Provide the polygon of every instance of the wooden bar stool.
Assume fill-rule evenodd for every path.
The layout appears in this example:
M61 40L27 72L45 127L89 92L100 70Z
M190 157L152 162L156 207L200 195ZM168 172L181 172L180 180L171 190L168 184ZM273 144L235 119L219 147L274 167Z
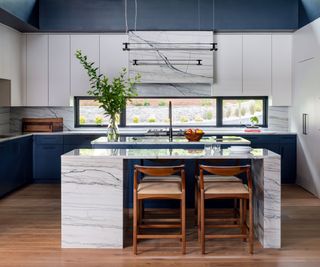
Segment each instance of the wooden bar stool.
M236 238L241 238L244 240L249 240L248 244L250 253L253 254L254 237L253 226L252 186L251 168L250 165L242 166L213 166L199 165L200 172L199 179L199 188L198 199L200 215L200 230L201 250L204 255L205 253L205 239ZM226 222L231 220L223 219L206 219L205 212L205 199L238 199L240 203L240 217L239 224L236 225L232 224L209 224L209 222ZM220 182L214 182L214 183L206 181L204 173L205 172L215 175L227 177L230 176L237 176L241 174L246 174L247 181L247 185L242 184L244 183L226 181ZM222 235L206 234L206 227L215 228L240 228L240 234L224 234ZM249 225L247 225L247 202L249 202Z
M133 250L134 254L137 254L137 243L139 239L180 239L182 242L182 253L185 254L186 250L186 207L185 184L185 176L184 165L176 166L144 166L134 165L134 188L133 219ZM175 200L180 200L180 219L178 224L170 223L147 223L142 219L141 214L142 201L147 200L166 200L170 199ZM140 231L143 229L173 229L176 228L180 228L180 234L144 234ZM139 182L138 178L139 174L146 175Z
M195 223L198 227L198 236L200 241L200 213L197 211L200 210L200 204L197 199L200 199L199 192L199 174L198 176L199 171L199 167L198 160L196 160L195 177ZM204 181L207 182L242 182L242 180L235 176L224 176L220 175L204 174ZM214 164L225 163L225 160L213 159L214 160L208 159L210 160L206 160L206 164L211 163L209 164ZM238 209L237 211L238 205L236 199L234 202L233 213L236 220L236 218L238 214Z

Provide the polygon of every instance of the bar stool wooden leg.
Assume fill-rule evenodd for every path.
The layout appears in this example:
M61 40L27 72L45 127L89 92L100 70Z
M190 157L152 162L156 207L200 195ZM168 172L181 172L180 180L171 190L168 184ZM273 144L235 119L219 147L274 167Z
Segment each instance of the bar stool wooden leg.
M138 225L138 204L137 195L135 191L134 195L133 216L133 252L136 256L137 254L137 243Z
M195 210L194 215L195 220L194 222L195 226L198 226L198 212L199 214L198 205L198 189L197 180L195 180L195 193L194 191L195 197L195 208L194 212Z
M144 213L143 200L139 200L139 219L138 223L139 225L142 224L143 219L144 215Z
M185 193L183 193L181 203L182 219L181 223L182 233L182 254L186 254L186 214L185 197Z
M202 254L205 254L205 209L204 204L205 206L204 199L204 193L202 189L200 194L201 202L201 207L200 211L201 217L201 249Z
M247 200L245 199L243 199L243 219L242 230L242 234L246 234L247 236ZM244 243L246 240L247 242L247 238L243 238Z
M253 210L252 199L250 196L249 203L249 250L250 254L253 254L254 239L253 232Z
M244 217L243 208L243 199L240 199L239 201L240 217L239 223L240 225L241 233L243 233L242 231L243 229L244 219L243 215Z
M236 199L234 199L234 208L233 212L234 218L238 218L237 217L238 213L237 215L238 204L238 200ZM234 223L235 224L237 224L236 220ZM240 206L241 208L241 203Z
M201 204L200 193L198 190L197 195L197 208L198 212L197 216L198 228L198 240L200 244L201 242Z

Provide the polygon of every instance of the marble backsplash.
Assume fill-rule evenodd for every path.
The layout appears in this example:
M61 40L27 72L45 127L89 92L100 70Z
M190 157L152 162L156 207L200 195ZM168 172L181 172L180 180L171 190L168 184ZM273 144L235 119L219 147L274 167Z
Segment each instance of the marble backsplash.
M0 134L5 134L9 132L10 130L10 108L4 107L0 107Z
M78 130L82 128L74 128L74 107L16 107L10 109L8 108L0 108L0 132L8 132L9 130L13 132L17 132L21 131L22 125L22 118L26 117L33 118L38 118L61 117L64 119L64 131ZM268 129L272 131L288 131L289 127L289 111L288 107L269 107L268 112L268 122L269 126Z

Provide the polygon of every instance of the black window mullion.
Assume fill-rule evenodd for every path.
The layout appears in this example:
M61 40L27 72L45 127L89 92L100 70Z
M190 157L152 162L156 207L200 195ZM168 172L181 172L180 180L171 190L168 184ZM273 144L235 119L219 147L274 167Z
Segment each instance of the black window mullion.
M221 127L222 125L223 109L222 103L222 99L221 97L217 97L216 100L216 125L217 127Z

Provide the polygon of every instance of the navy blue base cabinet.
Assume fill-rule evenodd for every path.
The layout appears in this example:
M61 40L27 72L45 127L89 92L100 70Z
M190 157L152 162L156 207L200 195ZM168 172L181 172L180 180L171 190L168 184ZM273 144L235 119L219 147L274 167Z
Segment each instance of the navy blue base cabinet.
M23 137L3 142L0 143L0 197L1 197L12 191L21 187L22 186L32 182L33 173L32 170L32 137L30 136L28 137Z
M294 184L296 180L296 158L297 150L296 145L297 139L296 135L267 135L259 134L257 135L243 135L242 137L247 139L251 141L251 146L255 148L264 148L272 151L276 153L281 155L281 180L282 184Z
M88 134L67 134L63 135L58 134L56 135L45 134L43 135L34 135L34 159L33 163L34 173L34 183L60 183L61 179L61 155L62 155L75 149L82 148L91 148L91 141L92 141L102 135L101 134L97 135Z
M61 158L60 158L63 153L63 135L35 135L34 138L34 159L33 163L34 169L34 183L59 183L61 180Z

